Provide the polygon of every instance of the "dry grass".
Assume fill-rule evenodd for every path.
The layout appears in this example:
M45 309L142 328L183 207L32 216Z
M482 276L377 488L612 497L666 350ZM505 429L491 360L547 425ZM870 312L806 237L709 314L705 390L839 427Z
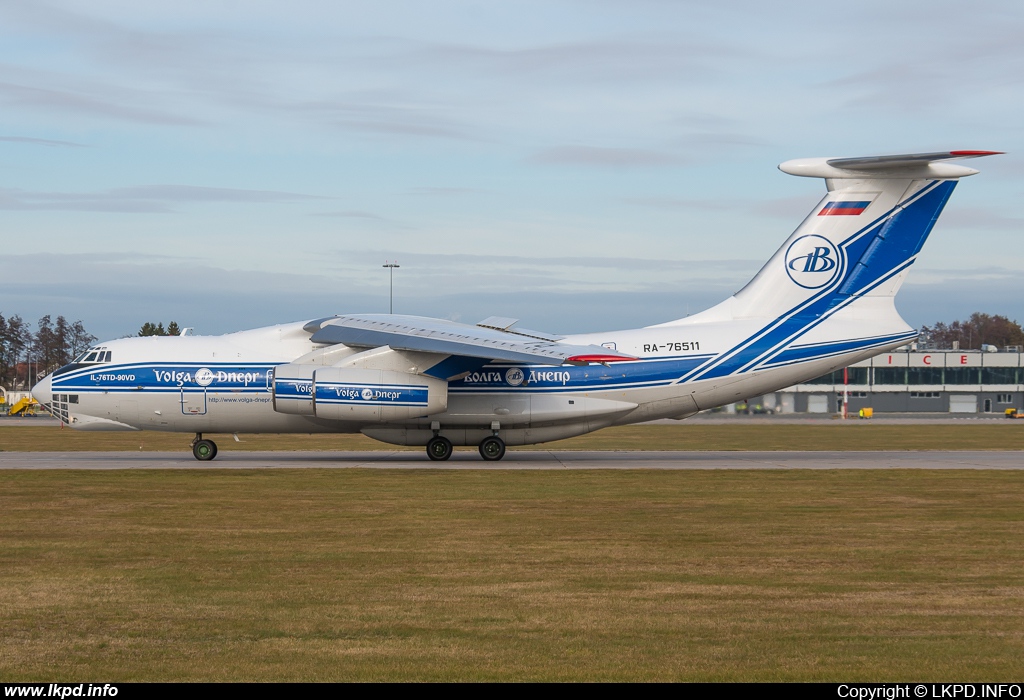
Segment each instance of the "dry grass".
M0 472L0 677L7 681L64 679L95 680L989 680L1019 681L1024 667L1024 499L1020 473L1000 471L433 471L313 470Z
M790 424L757 423L709 424L693 421L673 425L653 424L610 428L580 437L520 449L614 450L802 450L816 448L835 450L1024 450L1024 421L926 425L916 424L899 425L862 423ZM187 451L192 438L191 434L151 432L86 433L54 427L0 428L0 451L159 451ZM240 435L240 444L227 435L213 435L221 450L329 450L334 451L396 449L358 434Z

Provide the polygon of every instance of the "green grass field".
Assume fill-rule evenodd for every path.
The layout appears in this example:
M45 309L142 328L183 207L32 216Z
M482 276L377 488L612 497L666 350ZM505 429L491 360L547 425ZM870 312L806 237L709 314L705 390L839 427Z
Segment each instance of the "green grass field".
M0 471L0 672L1 680L864 680L1020 680L1024 667L1024 492L1021 473L1001 471L591 471L301 470L197 471Z
M510 449L625 450L804 450L813 448L838 450L1024 450L1024 421L953 424L946 423L894 425L865 422L789 424L756 423L714 424L684 421L676 425L654 424L608 428L585 436L533 446ZM192 435L154 432L82 432L50 426L0 428L0 451L107 451L111 450L188 451ZM237 444L230 435L211 435L222 450L383 450L403 449L375 441L359 434L241 435Z
M1024 661L1024 473L993 471L609 471L283 470L197 471L1 471L0 492L0 680L793 680L1019 680ZM917 425L700 423L613 428L536 449L779 450L825 444L831 449L1022 449L1024 425L995 423ZM190 436L154 433L81 433L48 426L0 429L2 450L187 450ZM222 450L395 449L357 435L216 436Z

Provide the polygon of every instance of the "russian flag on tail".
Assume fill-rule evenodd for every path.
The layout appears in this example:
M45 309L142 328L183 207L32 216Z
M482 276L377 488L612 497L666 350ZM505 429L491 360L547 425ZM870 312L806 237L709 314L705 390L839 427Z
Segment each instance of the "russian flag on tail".
M833 201L828 203L819 211L818 216L853 216L860 215L869 205L871 201Z

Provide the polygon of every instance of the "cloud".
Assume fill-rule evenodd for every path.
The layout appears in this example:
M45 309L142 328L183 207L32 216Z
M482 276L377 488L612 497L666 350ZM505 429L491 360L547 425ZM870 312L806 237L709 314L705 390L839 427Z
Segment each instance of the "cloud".
M1024 218L1007 216L991 210L977 207L969 207L955 206L944 212L941 221L944 227L971 229L979 229L1011 231L1024 234Z
M415 63L441 63L455 71L465 70L514 75L533 81L596 80L600 82L643 81L671 79L675 82L700 82L712 80L721 72L721 64L730 59L749 56L751 52L742 45L722 41L706 42L694 37L681 38L661 33L646 33L639 35L572 41L553 41L540 45L517 48L503 48L452 43L427 45L410 51L409 56Z
M414 227L374 213L360 210L344 210L340 211L329 211L312 213L310 216L324 218L349 219L364 223L376 229L395 231L410 230L416 227Z
M810 210L819 199L815 197L798 196L763 200L749 200L742 198L723 199L711 198L704 199L669 197L644 197L622 198L624 202L639 206L661 209L688 211L736 212L740 211L759 216L769 216L782 219L797 220Z
M89 331L103 339L136 333L142 323L175 320L182 326L193 326L201 333L220 333L341 313L386 313L389 304L386 274L375 287L345 276L226 270L190 261L163 258L145 263L129 255L36 254L19 256L0 256L0 267L19 270L18 278L0 278L0 296L4 301L3 314L32 319L50 313L82 320ZM395 306L396 312L475 321L494 314L521 318L524 326L560 332L579 332L651 324L694 313L720 300L729 293L703 282L686 282L682 289L633 292L523 289L522 282L515 292L488 290L472 283L443 288L420 287L411 292L404 266L396 275ZM22 279L46 279L47 285L26 286Z
M1010 318L1023 321L1019 300L1012 294L1007 294L1007 289L1013 289L1021 275L1020 271L1013 271L1009 274L985 276L978 270L976 275L966 274L942 276L941 280L930 274L919 274L913 269L905 285L896 298L896 305L902 316L914 327L966 318L975 312L1004 315Z
M0 136L0 142L4 142L21 143L54 147L87 147L83 144L58 140L42 139L38 138L14 136Z
M713 211L727 211L735 209L735 202L727 199L694 199L678 197L628 197L621 200L626 203L650 208L689 211L694 210Z
M446 113L455 108L451 105L416 99L412 91L387 93L381 92L356 92L349 93L348 99L323 99L308 101L271 97L257 98L267 102L264 106L274 110L303 115L315 115L317 119L330 126L346 130L386 136L407 136L475 141L480 139L473 128L462 120L450 117Z
M659 293L670 295L700 287L700 295L717 296L719 301L738 289L755 274L763 260L674 260L616 256L598 257L593 255L559 256L514 254L523 250L512 246L510 255L454 253L400 253L396 260L402 267L394 272L396 289L415 290L417 295L427 298L465 294L507 294L512 300L526 293L573 294ZM322 251L317 260L320 272L337 279L344 279L364 290L387 284L387 277L381 274L380 263L395 258L395 250L335 250Z
M43 108L80 117L84 115L105 117L151 125L195 126L207 124L204 121L174 114L160 110L126 105L108 97L97 97L64 90L33 87L6 82L0 82L0 102L9 108L20 107L30 107ZM140 92L133 92L133 102L145 102L147 96Z
M762 260L678 260L622 257L572 256L525 256L509 255L409 253L402 256L403 260L425 268L443 269L456 266L464 266L492 272L498 267L525 267L533 269L554 268L567 268L660 271L685 271L692 272L697 268L709 275L718 276L725 272L735 272L763 262ZM368 263L386 255L394 255L383 251L351 251L344 251L348 259L359 264Z
M843 108L869 111L881 107L890 108L909 113L929 112L945 102L950 96L946 82L948 78L944 72L932 66L927 67L895 62L824 83L819 87L831 89L844 96Z
M313 214L313 216L324 217L350 218L363 219L368 219L382 221L388 220L378 215L363 211L353 210L345 210L347 211L321 212Z
M658 151L639 149L586 146L571 146L567 145L545 149L527 159L534 164L611 168L652 167L683 166L688 160L677 155Z
M83 320L87 329L104 340L135 333L145 321L174 321L203 333L220 333L341 313L385 313L388 306L387 274L377 267L384 255L364 250L353 255L357 262L364 256L373 256L376 283L369 285L364 277L333 274L291 274L271 271L226 270L191 259L125 253L0 255L0 268L19 271L0 280L3 315L18 314L30 320L48 313ZM738 261L699 261L688 271L677 261L628 259L619 263L668 271L667 282L640 289L611 289L606 285L608 262L587 257L567 259L567 264L602 265L593 277L595 284L583 289L550 285L552 268L538 268L536 289L516 272L499 288L486 286L500 256L467 256L470 268L463 268L461 258L449 274L458 284L417 282L409 275L432 256L411 256L395 274L395 310L399 313L458 319L471 323L491 315L520 318L523 326L560 333L577 333L651 325L698 312L723 300L759 267L756 262L744 271ZM1006 292L1007 284L1020 277L1017 271L1001 268L980 268L972 270L914 270L897 299L897 306L912 326L964 318L976 310L1020 318L1019 302ZM47 280L45 285L24 285L25 279ZM466 279L465 269L477 270L472 279ZM515 259L525 267L530 259L524 256Z
M402 121L386 120L341 120L334 123L338 126L348 129L385 135L391 135L461 139L471 139L470 135L466 129L452 125L433 123L411 120L406 116Z
M979 103L999 104L998 95L1019 85L1024 56L1019 39L1022 24L1019 13L1013 18L995 3L989 7L980 7L954 15L961 8L953 7L931 13L933 26L901 37L867 64L851 62L855 69L845 75L820 82L817 87L834 91L840 98L837 107L875 113L880 108L912 116L923 113L934 113L937 108L946 108L944 115L948 122L950 113L972 108ZM915 11L910 9L908 21L930 21ZM898 22L888 25L890 30L900 27Z
M122 213L171 213L173 210L165 204L149 201L104 197L100 195L42 192L27 192L16 189L0 189L0 210L11 211L64 211Z
M995 266L986 266L971 268L957 268L915 267L912 276L908 278L907 284L911 286L946 285L960 289L967 288L976 283L1001 282L1014 282L1020 278L1022 272L1010 268Z
M681 148L689 149L728 146L735 146L744 147L755 146L760 147L768 145L770 142L761 137L746 133L734 131L720 131L703 130L687 134L674 140L674 144Z
M671 122L687 128L706 130L716 130L725 127L735 127L737 120L732 117L721 114L699 111L695 111L680 115L672 119Z
M100 195L114 198L168 201L179 202L257 202L261 203L332 199L329 197L281 191L222 188L185 185L169 185L152 185L111 189Z
M465 187L422 186L410 188L408 194L436 196L446 196L472 194L484 193L487 191L481 189Z
M33 211L77 211L123 213L169 213L175 211L166 203L273 203L330 199L329 197L265 190L254 190L178 185L151 185L134 187L116 188L94 193L42 192L0 188L0 210Z

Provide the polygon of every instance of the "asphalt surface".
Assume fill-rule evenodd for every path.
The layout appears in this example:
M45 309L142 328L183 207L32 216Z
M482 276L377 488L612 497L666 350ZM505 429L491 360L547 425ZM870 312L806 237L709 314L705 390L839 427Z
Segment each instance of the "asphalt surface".
M1024 455L1010 451L809 452L716 452L616 451L510 451L500 462L485 462L474 452L457 452L447 462L432 462L422 452L398 451L335 452L311 451L281 452L223 452L212 462L198 462L187 452L0 452L0 470L19 469L204 469L303 468L454 469L691 469L1024 469Z
M843 421L835 414L813 414L753 415L704 412L683 421L665 419L650 421L645 424L672 425L678 426L697 423L705 425L749 425L760 424L821 425L825 424L855 426L862 426L874 424L902 425L919 424L956 424L973 423L1024 424L1024 421L1007 420L1002 413L951 414L947 413L890 413L876 414L871 420L862 420L853 415ZM61 422L49 416L11 417L0 415L0 428L37 427L58 427Z

